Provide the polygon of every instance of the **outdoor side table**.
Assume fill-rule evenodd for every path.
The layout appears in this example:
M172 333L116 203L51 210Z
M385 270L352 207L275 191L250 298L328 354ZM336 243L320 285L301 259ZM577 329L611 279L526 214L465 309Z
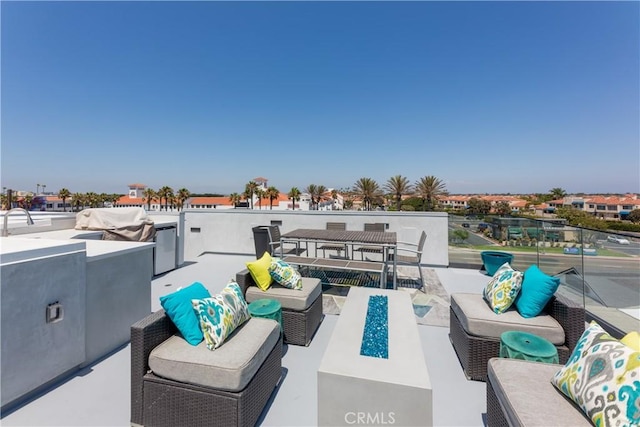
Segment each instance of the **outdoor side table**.
M281 306L280 302L274 299L259 299L249 303L248 308L249 314L253 317L266 318L276 320L280 324L281 332L282 330L282 321Z
M548 363L559 363L559 359L557 349L551 342L539 336L530 333L517 331L508 331L501 334L500 353L500 357L507 358L518 359Z

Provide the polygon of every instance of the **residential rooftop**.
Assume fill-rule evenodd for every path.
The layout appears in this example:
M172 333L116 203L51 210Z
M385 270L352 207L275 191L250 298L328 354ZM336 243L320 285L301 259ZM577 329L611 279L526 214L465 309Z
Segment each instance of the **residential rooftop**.
M439 282L448 296L458 292L480 293L490 279L478 264L479 253L449 247L448 228L460 226L450 222L446 214L362 213L307 213L186 211L172 216L155 216L165 222L173 220L184 221L181 232L183 237L182 261L177 269L154 276L151 282L150 312L161 309L159 297L197 281L203 283L212 293L220 291L248 262L256 259L250 230L257 225L279 222L284 230L300 227L321 228L321 224L338 218L347 221L354 229L362 223L374 220L385 221L391 229L400 233L411 233L420 228L426 229L430 238L421 267L428 277ZM2 414L2 426L121 426L130 424L130 344L125 344L85 367L55 380ZM449 339L448 321L442 318L416 324L433 391L433 426L486 426L486 383L467 379ZM340 315L326 313L309 346L284 345L281 380L261 416L258 424L268 426L317 426L317 370ZM624 317L623 328L640 329L639 312L640 301L628 298L637 297L638 269L637 256L633 255L630 274L617 277L607 269L591 276L610 278L597 292L614 307L602 307L605 317L613 313ZM557 265L559 259L552 254L537 260L541 267ZM399 276L406 278L417 278L417 270L406 267L399 270ZM38 238L53 232L68 236L67 230L44 231ZM420 290L401 287L396 291L414 293ZM520 262L528 263L530 258L520 257ZM601 282L590 280L593 287ZM29 237L17 235L8 239ZM626 283L637 283L628 289ZM577 259L569 257L571 262L578 263Z

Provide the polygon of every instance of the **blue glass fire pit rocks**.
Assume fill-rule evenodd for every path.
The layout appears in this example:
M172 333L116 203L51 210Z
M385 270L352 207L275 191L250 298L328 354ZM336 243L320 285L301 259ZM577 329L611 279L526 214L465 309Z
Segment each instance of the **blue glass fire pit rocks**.
M388 296L374 295L369 297L365 323L363 334L363 338L361 346L360 354L364 356L383 358L388 359Z

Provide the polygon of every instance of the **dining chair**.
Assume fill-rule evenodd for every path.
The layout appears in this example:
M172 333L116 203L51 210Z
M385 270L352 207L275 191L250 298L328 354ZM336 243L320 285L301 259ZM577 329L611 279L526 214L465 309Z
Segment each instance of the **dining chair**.
M300 247L299 244L291 242L283 242L289 244L296 244L295 248L284 249L282 245L283 243L281 240L281 233L278 225L269 225L268 228L270 255L275 256L283 257L288 254L292 254L299 255L305 252L307 250Z
M408 242L397 242L397 246L394 253L389 255L389 261L392 262L394 256L395 258L396 266L403 265L417 266L420 277L420 282L424 291L424 282L422 270L420 266L423 250L427 235L425 231L422 231L419 240L417 244Z
M336 251L338 256L341 257L341 253L344 249L345 254L343 258L348 259L349 257L348 252L348 248L347 244L335 244L329 243L316 247L316 258L317 256L317 250L321 249L323 253L323 258L326 258L326 254L325 251L328 250ZM346 223L340 222L326 222L326 230L331 230L346 231Z
M384 247L380 246L370 245L364 245L353 249L353 252L360 252L361 256L361 260L365 261L364 260L364 253L371 253L384 254ZM364 231L377 231L384 232L387 226L383 223L364 223Z

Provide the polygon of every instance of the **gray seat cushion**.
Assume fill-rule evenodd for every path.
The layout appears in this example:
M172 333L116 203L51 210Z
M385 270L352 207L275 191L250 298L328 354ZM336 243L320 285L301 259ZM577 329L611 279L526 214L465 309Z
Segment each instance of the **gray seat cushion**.
M501 314L497 314L492 311L489 305L483 298L481 294L473 293L453 293L451 297L451 307L460 321L463 328L468 334L481 337L490 337L499 339L503 332L513 330L528 332L547 339L556 346L563 345L565 341L565 334L561 325L549 314L543 313L533 318L523 318L513 306Z
M248 303L264 298L275 299L279 301L283 309L298 311L304 311L315 301L322 292L320 280L316 278L302 277L302 289L299 290L289 289L274 282L265 292L256 286L249 286L246 291L245 298Z
M491 383L508 422L512 426L592 426L591 422L586 418L581 410L570 401L551 384L551 377L561 369L562 365L526 361L514 359L493 358L488 361L488 379Z
M185 383L194 384L217 389L236 392L244 389L253 377L278 341L280 334L280 324L272 319L251 318L234 331L221 346L213 351L208 350L204 341L195 347L187 343L181 336L174 335L153 349L149 357L149 365L152 371L158 376Z

